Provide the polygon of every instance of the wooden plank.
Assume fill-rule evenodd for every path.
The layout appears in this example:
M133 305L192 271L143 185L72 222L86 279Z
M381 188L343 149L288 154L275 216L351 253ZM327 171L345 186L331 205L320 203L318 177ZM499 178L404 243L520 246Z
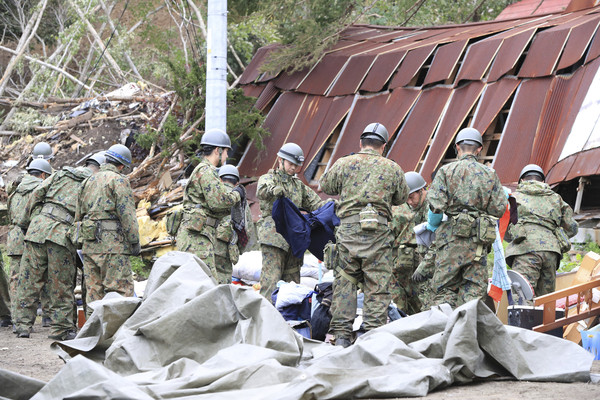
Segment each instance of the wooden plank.
M534 299L534 306L544 305L552 302L569 296L570 295L586 291L600 286L600 277L592 281L573 286L569 288L554 292Z
M590 310L574 316L566 318L562 318L553 322L549 324L544 323L543 325L539 325L533 328L533 331L540 332L545 332L577 321L595 316L600 315L600 307L597 307Z

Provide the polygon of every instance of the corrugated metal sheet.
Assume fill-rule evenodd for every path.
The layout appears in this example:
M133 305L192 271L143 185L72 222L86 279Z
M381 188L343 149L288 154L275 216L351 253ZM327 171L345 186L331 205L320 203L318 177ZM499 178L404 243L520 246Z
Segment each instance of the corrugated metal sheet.
M254 97L259 97L261 93L262 93L266 86L267 85L261 85L250 84L246 85L243 85L242 88L243 91L245 96Z
M436 87L431 89L422 91L421 95L414 106L407 118L395 141L389 151L387 156L395 161L406 171L411 171L415 169L420 160L441 116L441 114L446 105L448 99L452 93L452 89L444 87Z
M520 80L514 79L509 79L505 78L497 82L487 85L476 110L473 120L472 125L481 132L485 132L497 116L503 107L520 83Z
M403 86L407 86L412 80L415 75L421 68L425 62L435 50L436 46L434 43L430 45L414 49L409 51L404 58L390 84L390 88L392 89Z
M480 80L484 77L492 62L502 43L502 39L495 39L491 40L483 40L469 46L462 65L457 75L457 81L466 80Z
M258 176L264 174L274 165L276 158L276 154L279 149L285 142L296 120L307 95L290 92L285 92L280 96L267 116L263 125L272 134L263 140L264 149L260 150L253 145L250 145L243 157L239 166L240 170L244 176Z
M436 132L433 140L420 173L428 179L441 161L448 147L452 142L455 135L458 131L471 110L473 108L485 86L484 82L472 82L454 91L449 101L449 105Z
M280 47L279 45L268 45L257 50L253 58L244 71L244 72L240 78L239 84L243 85L248 84L254 82L262 74L259 70L259 67L264 63L268 56L271 51Z
M546 179L546 183L552 184L563 181L566 177L574 163L577 156L572 156L564 159L559 162L552 167L547 174Z
M600 21L600 16L591 16L590 19L583 23L572 28L569 37L557 68L557 71L571 66L578 62L585 53L586 50L592 39Z
M433 60L423 84L425 85L437 82L448 80L451 76L468 43L467 39L454 42L439 47Z
M505 38L496 56L489 73L488 78L488 82L495 81L499 79L513 68L516 64L531 39L535 33L536 29L532 28L506 38Z
M538 130L539 117L545 103L545 99L552 83L553 78L539 78L541 79L527 80L522 82L515 96L506 126L499 145L493 165L497 172L502 182L517 182L521 168L530 163L533 142Z
M600 30L596 30L588 51L585 61L586 64L599 57L600 57Z
M347 119L346 125L344 129L341 133L336 146L332 155L332 160L334 161L343 156L358 150L359 146L359 136L365 126L372 122L381 122L388 130L391 137L394 134L400 125L418 97L420 92L416 90L400 88L389 93L383 93L378 95L365 97L358 97Z
M377 92L382 90L394 72L398 68L406 53L406 51L398 51L400 52L387 53L378 55L374 63L363 82L360 88L361 91Z
M275 86L282 90L296 90L299 85L310 71L311 70L307 68L300 71L297 71L290 74L286 72L282 72L274 81Z
M495 20L502 20L534 15L541 15L547 13L551 13L560 12L566 9L571 0L523 0L507 6L498 16ZM544 3L546 3L545 7L541 8Z
M571 29L567 28L559 27L560 29L553 28L539 33L534 38L524 62L518 73L519 77L531 78L551 75L559 59Z
M376 55L358 55L350 58L344 69L338 77L330 90L327 94L329 96L336 96L352 94L356 93L363 80L376 59Z
M337 55L334 53L325 56L311 71L297 89L298 91L311 94L324 95L338 74L342 66L346 63L347 57L343 55Z
M255 107L260 110L264 110L267 106L280 92L278 88L275 85L273 81L270 81L261 93L257 100L256 99Z
M566 181L570 180L575 179L582 176L590 176L596 174L598 167L598 161L600 158L600 149L597 148L589 150L580 152L575 155L575 160L565 179Z

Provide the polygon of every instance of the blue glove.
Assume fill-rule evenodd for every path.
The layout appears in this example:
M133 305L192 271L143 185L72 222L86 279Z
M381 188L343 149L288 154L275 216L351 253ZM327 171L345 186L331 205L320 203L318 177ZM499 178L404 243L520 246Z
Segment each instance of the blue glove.
M428 216L427 229L431 231L431 232L435 232L436 230L440 225L442 221L443 217L443 213L433 213L430 209L428 212Z
M508 199L511 193L511 190L508 188L504 186L502 186L502 187L507 199Z

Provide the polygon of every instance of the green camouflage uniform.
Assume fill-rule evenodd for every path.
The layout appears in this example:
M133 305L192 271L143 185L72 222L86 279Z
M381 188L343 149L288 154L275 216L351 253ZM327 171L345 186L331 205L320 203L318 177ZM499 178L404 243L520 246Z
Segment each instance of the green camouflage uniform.
M209 267L215 279L219 280L215 265L215 242L216 228L222 218L230 214L232 206L240 201L239 193L232 191L219 179L216 168L204 157L194 170L184 191L183 214L182 221L177 233L176 240L178 250L195 254Z
M216 230L216 239L214 249L215 264L217 275L217 279L220 284L231 283L233 264L237 263L239 259L239 255L245 251L238 242L237 235L234 230L231 220L231 214L222 218ZM245 208L246 218L245 216L246 226L245 228L250 240L251 231L255 228L250 210L247 205ZM228 182L223 183L232 190L235 186Z
M139 242L139 229L136 216L135 204L129 179L121 173L115 165L109 164L103 164L97 173L89 177L84 183L77 209L75 220L81 222L77 235L77 241L82 243L82 252L84 256L84 277L86 288L86 304L102 299L109 292L116 292L127 297L133 296L133 279L129 258L131 254L131 247ZM92 310L88 307L86 311L87 316L91 315Z
M406 183L402 169L393 161L383 157L374 150L366 149L358 153L341 158L322 177L320 183L324 192L331 195L340 195L336 213L342 222L336 232L336 243L338 261L341 268L335 274L333 299L331 308L332 318L329 331L336 337L350 338L352 331L352 324L356 314L356 283L348 284L346 280L362 283L364 294L364 306L363 310L364 330L370 330L387 323L387 309L392 299L389 287L393 265L392 245L394 238L388 223L392 215L391 206L406 203L409 189ZM378 223L374 230L362 230L358 214L370 203L378 213Z
M0 320L4 321L7 320L11 320L11 305L9 291L9 285L8 278L4 269L4 266L2 258L2 254L0 251Z
M515 270L523 274L533 286L536 297L553 292L555 288L556 270L562 256L558 240L554 232L561 226L564 230L566 236L571 237L576 235L578 231L578 224L573 218L573 211L567 203L545 183L534 181L522 181L513 195L517 202L518 220L517 225L511 225L509 231L512 240L506 249L507 263Z
M7 235L7 253L11 259L9 285L10 296L13 300L17 298L17 290L21 261L25 246L25 233L29 225L30 217L26 211L27 204L33 192L43 181L42 179L28 174L18 180L18 186L15 181L8 190L9 195L7 204L10 229ZM50 302L47 285L45 283L39 295L44 313L44 317L49 316ZM12 315L16 316L16 308L17 304L14 300L11 306Z
M494 239L489 237L480 241L477 236L477 226L488 226L490 230L485 230L495 236L494 226L496 222L495 218L500 218L506 210L507 200L501 184L495 171L478 162L475 155L467 154L460 157L459 160L440 168L428 192L427 198L434 213L447 213L448 221L442 223L436 231L436 267L431 284L436 293L433 304L448 303L455 308L471 300L483 297L487 294L488 272L485 259Z
M429 206L426 200L416 209L411 209L409 205L405 204L392 208L392 216L391 227L395 237L393 250L394 258L394 266L390 290L392 293L392 297L398 308L409 314L419 313L421 309L420 292L420 285L414 283L411 278L413 274L428 249L424 246L417 246L416 237L413 228L421 223L426 221Z
M20 269L17 296L18 302L16 327L18 332L28 332L35 320L37 305L37 296L46 280L50 297L50 307L53 335L60 335L74 329L74 288L76 272L75 256L77 251L71 240L71 233L76 207L84 180L92 174L88 168L73 168L67 167L45 180L32 194L27 204L27 211L30 216L33 210L39 211L31 220L25 239L25 248Z
M258 179L257 196L260 202L260 208L262 216L258 223L258 233L262 256L262 267L260 279L260 293L270 301L272 292L274 291L279 280L288 282L293 281L299 284L300 278L300 269L303 264L303 259L294 257L288 243L283 236L277 233L272 214L273 204L277 198L272 191L280 185L283 189L283 195L293 202L298 208L302 208L308 211L314 211L325 203L314 191L295 176L291 176L279 169L268 171Z

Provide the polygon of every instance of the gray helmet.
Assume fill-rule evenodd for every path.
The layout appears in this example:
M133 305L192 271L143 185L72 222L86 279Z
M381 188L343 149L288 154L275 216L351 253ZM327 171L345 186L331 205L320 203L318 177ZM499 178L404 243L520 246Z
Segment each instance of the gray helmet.
M360 137L362 139L374 139L384 142L382 143L387 143L389 139L389 135L387 130L383 124L379 123L370 123L364 128L363 132Z
M302 150L299 145L290 142L283 145L278 152L277 156L290 162L296 165L301 165L304 161L304 155Z
M527 165L522 169L519 177L519 181L524 177L528 175L537 175L541 177L544 182L545 180L545 175L543 169L539 166L535 164L530 164L528 165Z
M130 150L125 146L121 144L115 144L110 147L105 153L106 158L120 163L125 166L130 166L132 162L132 156Z
M409 188L409 194L410 194L419 190L425 187L426 186L426 182L422 176L419 173L410 171L405 174L405 178Z
M86 160L85 164L93 163L98 165L99 166L100 166L106 163L106 158L105 153L103 150L92 155Z
M226 148L231 149L231 141L228 135L223 131L219 129L211 129L203 134L201 141L201 145L208 145L217 147L222 148Z
M53 158L53 152L51 147L48 143L44 142L38 142L34 147L31 155L33 159L36 159L40 158L46 160Z
M49 162L42 158L37 158L33 160L32 160L28 167L25 169L29 172L34 170L37 171L43 172L48 174L52 174L52 169L49 163Z
M483 147L482 136L478 130L474 128L469 127L461 130L458 133L455 140L455 145L463 142L469 145L474 145L478 144L478 145Z
M220 178L230 178L228 179L235 178L237 182L240 179L239 172L236 166L235 166L231 164L226 164L222 166L219 169L218 173Z

